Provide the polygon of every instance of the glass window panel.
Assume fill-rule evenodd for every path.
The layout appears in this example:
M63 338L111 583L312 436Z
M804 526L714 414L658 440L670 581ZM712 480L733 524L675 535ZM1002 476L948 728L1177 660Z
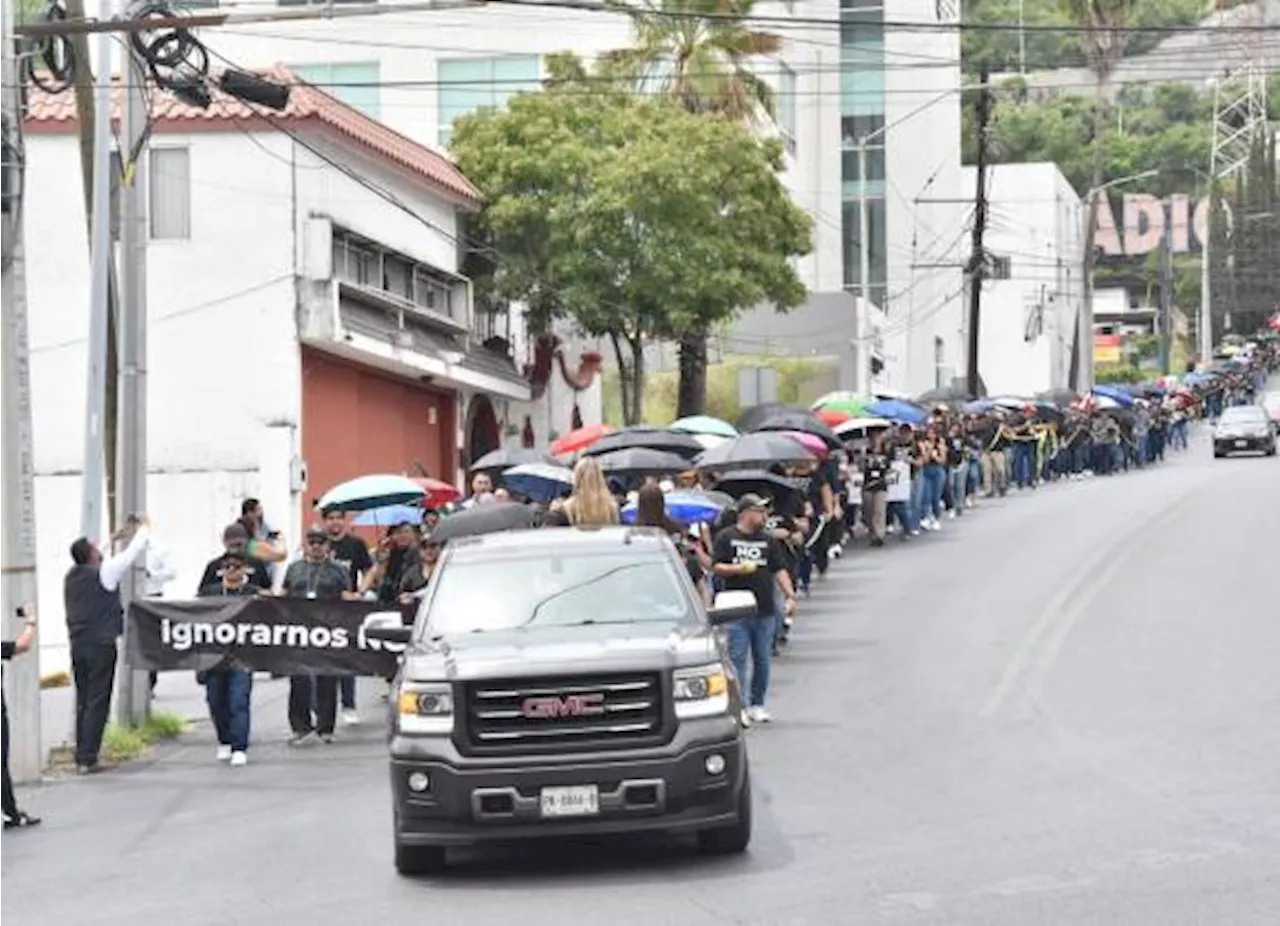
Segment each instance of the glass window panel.
M866 151L867 173L867 181L883 181L885 177L885 148L875 148L868 146ZM860 166L861 160L858 151L846 149L842 153L842 176L845 184L856 183L860 180Z
M450 137L453 121L480 108L501 106L515 93L540 88L541 64L539 55L486 58L445 59L438 62L438 137L441 144L447 144Z
M380 65L376 62L359 62L355 63L332 63L292 66L292 70L301 78L346 104L373 118L378 118L380 109Z
M149 213L151 237L157 239L189 239L191 233L190 174L189 153L186 148L153 148L150 153L149 174Z
M887 277L885 203L884 198L867 198L867 216L868 232L871 245L869 253L869 281L872 286L883 285ZM857 286L861 277L860 220L859 200L845 200L842 206L844 274L845 286Z
M798 82L796 73L785 64L780 64L776 105L778 128L794 146L797 132L797 92Z

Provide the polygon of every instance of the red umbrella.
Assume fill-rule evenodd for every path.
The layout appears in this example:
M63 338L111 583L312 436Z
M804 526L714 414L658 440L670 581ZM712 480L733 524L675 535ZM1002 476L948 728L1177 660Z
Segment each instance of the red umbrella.
M431 509L440 508L450 503L458 501L461 497L460 491L454 486L441 480L428 477L413 478L412 481L425 489L426 493L421 503L424 508Z
M829 449L825 441L816 435L797 431L781 431L782 435L794 441L804 448L820 458L824 458L829 454Z
M830 427L834 428L850 420L852 416L845 412L836 408L826 407L815 410L816 416Z
M612 433L614 429L605 424L598 424L584 427L573 431L561 437L551 444L549 450L554 456L559 456L577 453L592 445L608 434Z

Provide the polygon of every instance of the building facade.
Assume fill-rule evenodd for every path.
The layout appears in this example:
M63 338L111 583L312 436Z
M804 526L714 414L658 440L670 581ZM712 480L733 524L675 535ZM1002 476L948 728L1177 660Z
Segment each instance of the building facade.
M1069 385L1070 362L1083 295L1084 210L1080 199L1055 163L999 164L987 169L990 221L983 240L991 260L982 295L979 329L979 371L988 393L1024 396ZM963 168L964 194L974 196L976 187L976 169Z
M402 473L460 483L469 461L502 444L544 444L574 420L599 421L599 389L592 364L557 358L554 344L529 345L517 319L474 312L470 282L460 271L463 215L480 207L479 194L448 160L313 88L298 87L284 112L267 120L227 97L201 111L158 92L152 100L153 133L142 172L148 221L148 510L179 574L172 593L192 595L204 562L219 549L221 532L247 496L262 499L269 519L293 546L313 514L313 500L340 481L370 472ZM78 533L84 446L90 265L80 182L79 165L74 99L68 94L33 98L27 122L28 202L26 211L36 483L43 613L60 613L61 568ZM58 666L57 620L44 641ZM293 75L279 70L272 77L288 83Z

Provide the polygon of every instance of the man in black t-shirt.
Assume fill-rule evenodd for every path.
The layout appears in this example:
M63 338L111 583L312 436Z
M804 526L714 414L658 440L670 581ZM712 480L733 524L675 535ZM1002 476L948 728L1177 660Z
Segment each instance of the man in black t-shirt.
M795 594L779 544L766 529L768 503L757 495L746 494L737 503L738 523L719 531L713 543L714 572L721 578L725 590L744 590L753 592L758 610L757 616L727 625L730 652L747 706L743 718L744 725L771 720L765 708L773 646L779 616L776 612L775 585L784 593L784 614L791 616L795 609Z
M332 559L349 573L348 591L354 592L359 590L362 579L373 567L373 562L363 541L350 533L347 513L331 508L323 512L324 525L328 537ZM342 722L347 725L355 725L359 723L356 700L356 676L344 675L339 678Z
M883 546L886 531L887 497L890 461L884 450L884 439L882 434L878 434L873 441L872 448L863 459L862 506L865 524L869 532L871 545L875 547Z
M206 566L198 586L197 594L204 594L207 588L220 586L222 574L229 565L235 565L230 561L243 562L249 584L263 591L270 591L272 587L272 577L270 568L264 560L254 555L257 542L252 539L243 524L237 520L227 527L223 533L224 553L210 561Z

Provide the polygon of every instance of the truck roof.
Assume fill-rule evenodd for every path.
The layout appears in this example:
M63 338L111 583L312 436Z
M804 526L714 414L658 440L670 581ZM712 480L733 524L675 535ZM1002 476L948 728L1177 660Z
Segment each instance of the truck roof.
M657 552L670 542L662 530L655 528L620 526L599 528L556 527L506 531L451 540L448 545L450 559L459 560L485 559L495 555L541 551L554 551L560 553L602 551L630 546L640 551Z

